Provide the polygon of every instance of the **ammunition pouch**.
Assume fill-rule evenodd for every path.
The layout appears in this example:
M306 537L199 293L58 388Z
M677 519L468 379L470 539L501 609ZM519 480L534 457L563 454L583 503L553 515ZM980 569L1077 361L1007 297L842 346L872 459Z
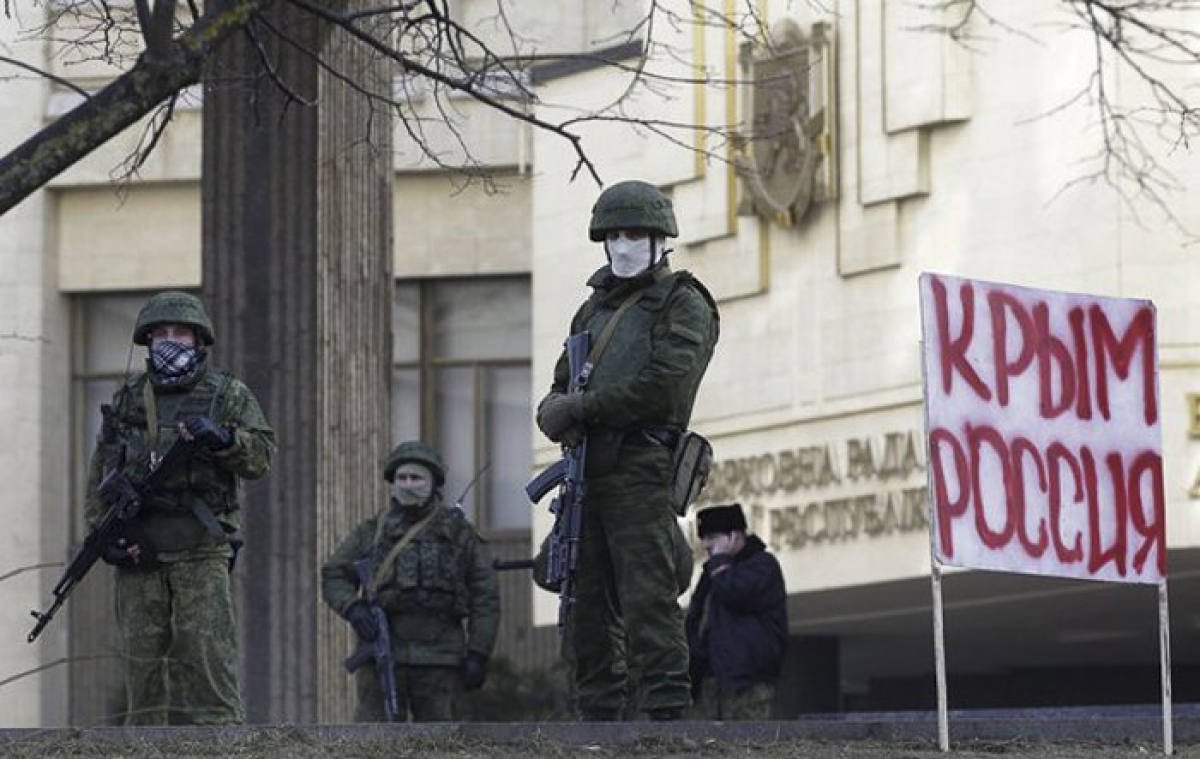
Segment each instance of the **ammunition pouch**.
M711 470L713 454L711 443L700 434L690 431L684 431L679 437L674 453L672 488L672 504L678 516L684 516L689 506L699 496L705 485Z

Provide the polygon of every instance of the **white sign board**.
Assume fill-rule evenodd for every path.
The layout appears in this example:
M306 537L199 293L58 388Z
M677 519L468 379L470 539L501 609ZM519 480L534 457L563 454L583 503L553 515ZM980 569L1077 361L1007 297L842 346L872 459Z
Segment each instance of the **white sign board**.
M1166 576L1165 513L1157 367L1155 309L1150 301L1079 295L923 273L920 283L923 336L924 384L929 452L930 521L934 555L943 565L1133 583L1162 583Z

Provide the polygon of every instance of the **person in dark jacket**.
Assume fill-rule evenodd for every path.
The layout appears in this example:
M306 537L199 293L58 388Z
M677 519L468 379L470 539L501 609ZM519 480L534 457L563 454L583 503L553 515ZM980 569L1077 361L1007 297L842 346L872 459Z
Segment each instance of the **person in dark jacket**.
M694 704L692 716L697 719L722 720L768 720L783 659L788 631L785 582L779 563L758 536L747 533L747 521L739 503L706 508L697 513L697 530L708 559L688 607L686 623Z

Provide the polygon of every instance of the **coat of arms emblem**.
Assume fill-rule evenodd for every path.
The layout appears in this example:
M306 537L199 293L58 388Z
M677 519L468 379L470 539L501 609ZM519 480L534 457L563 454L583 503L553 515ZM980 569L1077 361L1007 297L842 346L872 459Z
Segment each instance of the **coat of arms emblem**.
M744 87L749 125L748 133L740 135L738 169L749 195L740 210L744 214L756 214L790 227L801 220L813 202L836 198L836 157L833 128L836 111L834 105L835 75L831 25L824 23L813 24L807 37L795 22L788 20L779 25L772 33L769 42L742 45L741 64L748 83Z

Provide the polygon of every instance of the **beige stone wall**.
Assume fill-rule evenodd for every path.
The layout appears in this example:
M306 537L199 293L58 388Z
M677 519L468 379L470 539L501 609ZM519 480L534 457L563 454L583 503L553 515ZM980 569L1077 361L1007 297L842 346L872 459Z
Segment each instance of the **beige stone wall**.
M68 316L65 301L57 292L54 257L49 244L52 233L44 221L53 201L39 193L0 218L0 425L4 430L3 454L0 458L0 481L5 482L0 514L5 527L0 563L0 604L7 612L0 621L0 680L46 668L43 672L0 686L0 703L5 704L0 720L2 727L29 727L66 724L65 667L59 665L67 653L63 613L33 646L25 642L33 623L27 612L35 607L44 609L67 552L68 463L66 458L69 411ZM0 109L0 152L6 152L38 128L48 88L42 81L28 79L6 85L4 105ZM44 63L41 43L16 43L6 48L6 54L38 67ZM12 39L18 24L10 14L0 15L0 39Z
M532 178L527 174L517 174L498 169L487 184L478 181L467 184L460 179L440 174L398 174L393 195L395 226L393 239L395 275L399 278L459 276L480 276L529 272L531 263L529 219Z

